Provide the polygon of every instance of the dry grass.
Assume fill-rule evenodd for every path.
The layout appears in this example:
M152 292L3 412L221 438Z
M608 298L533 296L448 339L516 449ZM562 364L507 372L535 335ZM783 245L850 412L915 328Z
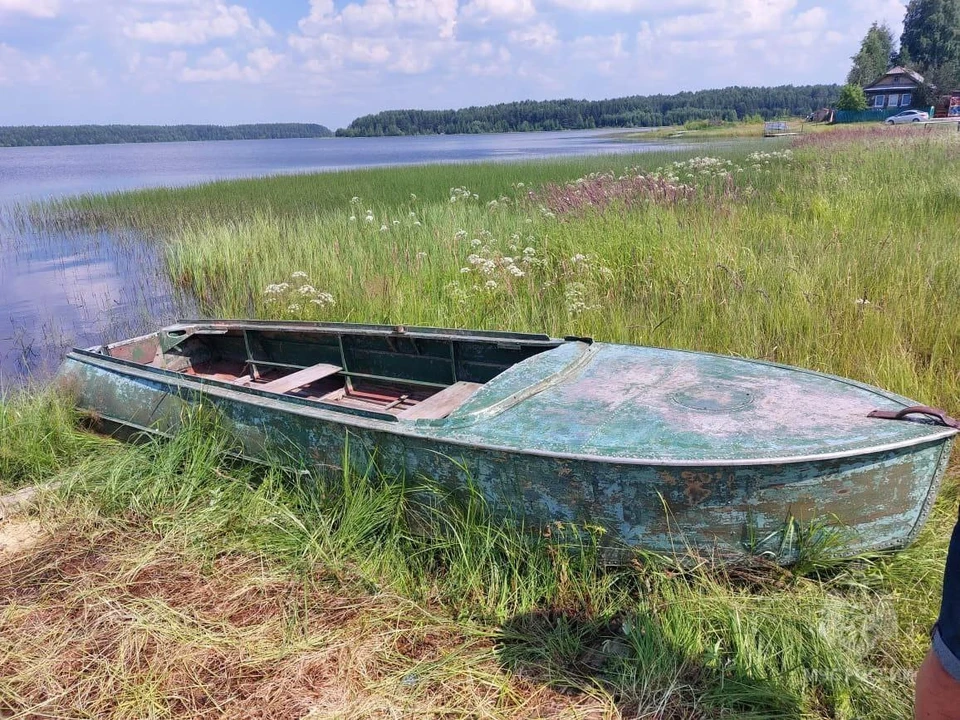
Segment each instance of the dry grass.
M521 677L510 678L497 662L494 637L481 629L457 623L403 598L384 594L351 594L333 590L320 579L292 575L249 556L228 553L208 563L195 559L146 528L88 515L51 528L49 516L29 521L48 525L44 539L0 560L0 713L5 717L62 717L319 718L610 718L619 716L613 702L581 693L565 694Z

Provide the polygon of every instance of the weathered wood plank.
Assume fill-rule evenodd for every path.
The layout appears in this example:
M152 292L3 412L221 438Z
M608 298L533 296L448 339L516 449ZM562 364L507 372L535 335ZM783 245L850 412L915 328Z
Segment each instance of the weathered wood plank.
M458 407L478 389L483 384L460 381L418 403L411 408L400 413L399 417L412 420L417 419L440 419L445 417Z
M282 394L309 384L323 378L340 372L343 368L330 364L320 363L259 386L259 389Z

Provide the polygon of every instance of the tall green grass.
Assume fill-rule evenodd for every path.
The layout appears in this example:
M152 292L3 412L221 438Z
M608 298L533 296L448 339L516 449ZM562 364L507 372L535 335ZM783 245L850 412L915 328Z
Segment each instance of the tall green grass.
M654 167L691 154L679 144L676 151L632 153L561 158L550 160L507 162L463 163L337 171L318 174L293 174L252 179L211 182L201 186L147 189L108 195L88 195L38 204L23 210L41 225L71 224L86 227L131 227L167 231L205 219L230 223L258 214L289 218L309 218L347 207L352 197L359 196L383 209L405 206L414 192L422 203L442 203L447 201L450 188L467 183L487 200L508 191L518 182L536 185L565 180L612 167L641 164Z
M57 561L50 548L22 567L0 563L0 582L19 582L22 594L0 620L0 635L11 639L31 599L74 586L90 603L93 582L108 583L96 593L144 593L140 575L160 552L212 570L229 557L254 557L269 575L341 595L371 614L364 626L380 628L385 619L374 598L391 596L411 605L408 614L430 616L434 631L460 637L460 650L425 664L417 658L394 658L387 668L394 693L404 691L410 677L439 688L468 679L501 699L486 707L490 717L521 717L514 680L598 700L603 708L629 716L714 717L725 713L747 717L889 718L906 716L912 675L925 644L924 629L931 618L949 517L938 513L918 544L901 555L877 556L809 577L779 568L691 568L639 553L631 565L606 566L594 537L561 525L539 534L491 517L480 495L469 491L452 498L425 479L385 476L373 467L344 467L342 473L306 478L276 468L238 464L231 459L232 442L211 417L197 414L176 439L124 446L108 441L86 442L78 431L60 433L63 403L43 395L24 401L34 409L29 420L19 414L4 426L3 447L34 458L35 481L60 483L60 499L48 500L41 513L76 533L114 538L91 561L90 573L68 575L35 568ZM58 678L62 685L77 688L52 707L60 714L77 714L111 699L100 692L108 680L113 693L139 693L148 676L158 709L175 702L174 679L163 674L165 657L206 647L219 626L184 623L190 605L160 606L127 599L130 624L115 632L148 632L166 649L143 656L137 666L93 648L83 664L87 671ZM12 643L1 661L0 699L11 709L25 710L53 660L43 649L57 639L57 626L68 637L82 630L68 615L49 620L44 643ZM303 650L302 633L328 610L310 603L287 617L287 632L269 657L293 657ZM144 527L152 538L119 576L102 575L114 556L123 557L125 535L141 544ZM247 655L263 656L256 623L234 642ZM181 574L170 564L152 572L150 583L174 583ZM39 444L15 428L25 423L35 430L49 424L49 443ZM355 693L384 684L383 676L351 679ZM461 714L468 699L451 690L445 701ZM365 643L361 628L355 637L339 637L337 643ZM276 630L266 615L262 632Z
M960 383L956 353L960 343L960 289L955 268L960 267L960 183L955 172L958 149L956 133L893 134L821 147L816 140L796 149L793 161L773 160L755 170L744 149L726 153L744 172L734 174L732 192L697 174L698 198L674 204L643 202L553 217L535 195L542 182L574 181L585 171L604 167L616 174L644 172L668 165L678 156L634 156L630 170L622 157L525 165L446 166L261 181L262 200L255 202L252 182L159 194L154 192L99 201L130 221L148 223L160 217L170 277L199 298L202 312L214 316L336 320L542 331L558 335L581 334L604 340L706 350L785 362L848 376L957 411ZM519 260L530 246L538 262L522 276L477 273L468 258L479 251ZM331 294L335 303L317 305L293 292L302 283ZM264 292L269 285L287 282L295 287L279 299ZM451 202L451 188L464 187L478 196ZM211 209L193 214L193 205L208 202ZM290 279L298 271L308 274L306 281ZM317 202L302 201L311 187ZM298 194L279 202L292 187ZM154 209L141 212L140 199Z

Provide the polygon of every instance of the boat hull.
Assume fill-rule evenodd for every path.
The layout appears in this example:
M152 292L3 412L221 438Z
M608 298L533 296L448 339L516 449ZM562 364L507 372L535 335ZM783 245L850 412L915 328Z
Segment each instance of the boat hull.
M188 409L201 404L215 411L242 446L243 455L253 460L284 461L321 473L340 470L347 452L354 466L362 466L372 458L384 472L427 477L455 491L470 477L497 515L518 517L535 526L556 522L586 524L604 529L605 543L612 547L628 545L659 553L708 552L730 558L761 554L787 564L795 559L797 547L784 541L786 528L796 522L832 525L844 536L842 555L906 546L916 535L930 510L947 465L953 437L943 437L902 447L850 456L781 463L650 464L471 444L437 437L361 415L348 416L278 398L255 396L215 384L192 383L167 375L73 354L62 365L58 383L106 426L165 434L176 433Z

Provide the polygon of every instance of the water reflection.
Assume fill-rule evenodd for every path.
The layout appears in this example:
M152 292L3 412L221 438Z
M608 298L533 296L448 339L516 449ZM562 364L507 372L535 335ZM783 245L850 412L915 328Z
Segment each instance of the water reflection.
M192 303L172 288L163 270L163 259L158 245L131 234L118 235L92 232L45 233L28 226L16 227L0 218L0 387L8 389L29 378L42 379L52 374L70 347L82 347L144 333L160 325L194 313Z

